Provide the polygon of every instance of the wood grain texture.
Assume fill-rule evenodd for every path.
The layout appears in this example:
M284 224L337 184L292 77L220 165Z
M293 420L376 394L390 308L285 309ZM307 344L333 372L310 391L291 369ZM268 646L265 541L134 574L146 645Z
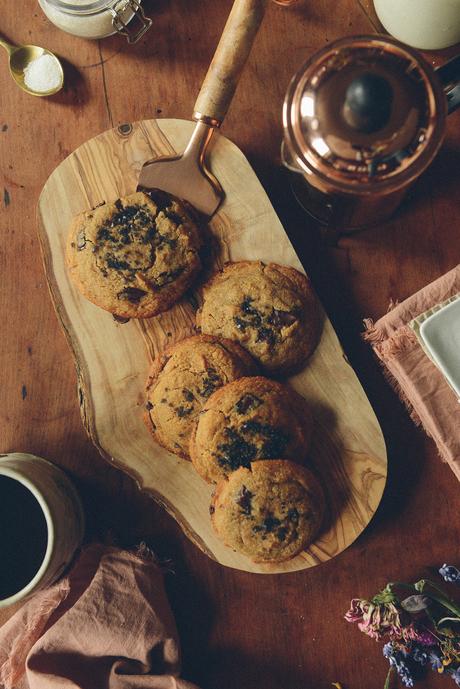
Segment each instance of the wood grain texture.
M194 110L200 117L215 120L222 122L230 105L241 74L248 58L254 41L265 13L269 0L235 0L214 56L196 101Z
M183 149L194 124L179 120L150 120L113 129L83 144L52 173L39 199L39 225L46 272L54 303L76 358L84 423L94 443L105 456L127 471L177 519L188 536L211 557L225 565L253 572L286 572L306 568L334 557L355 540L376 511L384 488L386 476L386 449L376 418L324 312L321 342L305 369L291 379L291 384L311 402L316 423L311 460L321 476L328 496L328 516L322 533L306 552L289 562L273 565L252 563L221 544L214 534L209 519L210 489L189 464L154 443L142 420L145 397L144 390L152 358L170 344L192 333L194 324L193 295L158 317L119 324L107 313L85 300L69 281L66 271L64 248L69 225L75 215L106 200L113 200L134 190L142 161ZM210 166L226 192L224 203L209 225L218 248L213 264L245 259L273 261L303 269L262 187L239 149L224 137L218 135L210 156Z

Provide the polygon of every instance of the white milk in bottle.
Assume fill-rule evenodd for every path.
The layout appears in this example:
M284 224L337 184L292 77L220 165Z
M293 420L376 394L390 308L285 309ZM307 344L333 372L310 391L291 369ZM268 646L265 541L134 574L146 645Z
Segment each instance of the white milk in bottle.
M430 50L444 48L460 42L460 0L373 0L376 13L384 27L391 35L405 43L417 48Z

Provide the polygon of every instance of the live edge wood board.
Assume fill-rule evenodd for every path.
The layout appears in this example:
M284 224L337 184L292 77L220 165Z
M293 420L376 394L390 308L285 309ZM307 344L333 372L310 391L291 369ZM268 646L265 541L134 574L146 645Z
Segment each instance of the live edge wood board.
M89 435L103 456L127 472L176 518L189 538L207 554L222 564L250 572L281 573L312 567L339 554L361 533L376 511L385 486L387 465L385 445L378 422L360 384L342 350L332 326L325 313L321 341L304 370L288 382L312 404L316 423L310 460L321 477L326 490L328 509L325 525L314 545L294 559L277 565L255 564L223 545L213 533L209 516L211 488L196 474L191 464L169 453L154 442L143 422L144 388L152 358L167 345L194 332L194 313L199 295L190 295L168 312L151 319L117 323L112 316L82 298L67 278L64 255L65 239L71 219L80 212L135 190L140 167L148 159L184 150L194 123L181 120L166 119L143 121L108 131L86 142L60 164L47 181L39 200L38 226L46 274L54 305L75 357L82 419ZM225 190L225 201L209 225L217 250L212 258L214 265L245 259L279 262L303 270L282 226L258 180L241 151L223 135L216 135L210 155L210 166Z

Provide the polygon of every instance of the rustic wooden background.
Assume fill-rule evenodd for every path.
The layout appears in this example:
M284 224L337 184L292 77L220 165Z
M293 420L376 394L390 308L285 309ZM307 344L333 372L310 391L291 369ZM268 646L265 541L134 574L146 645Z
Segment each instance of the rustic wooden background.
M391 299L403 299L457 264L460 256L459 212L460 112L449 117L446 143L434 164L417 185L395 220L328 247L292 200L288 180L280 166L281 105L290 76L313 51L342 35L375 32L368 0L300 0L290 8L271 6L224 126L225 134L242 148L265 186L308 271L377 413L387 441L390 465L388 486L376 517L358 541L338 558L307 572L278 576L252 575L225 569L211 561L188 541L174 522L130 481L102 460L85 436L79 415L74 365L47 291L36 233L35 207L42 186L56 165L80 143L100 132L124 122L153 117L188 117L230 8L231 0L146 0L145 5L155 25L138 46L130 47L119 36L92 43L61 33L47 21L35 0L4 3L1 30L8 40L47 46L63 58L67 88L52 99L35 99L19 91L9 79L5 53L0 68L0 303L2 325L0 339L0 452L27 451L47 457L67 469L81 491L89 517L88 538L113 538L126 547L146 539L160 554L173 558L175 573L166 580L183 645L184 676L207 689L325 689L338 680L347 689L381 689L387 668L378 645L342 620L351 597L371 595L389 579L412 580L432 572L445 561L460 565L458 506L459 486L449 468L442 464L431 441L413 425L359 336L363 317L380 317ZM437 688L452 680L430 677L423 686ZM427 55L437 65L456 50ZM12 607L0 613L3 623L14 611Z

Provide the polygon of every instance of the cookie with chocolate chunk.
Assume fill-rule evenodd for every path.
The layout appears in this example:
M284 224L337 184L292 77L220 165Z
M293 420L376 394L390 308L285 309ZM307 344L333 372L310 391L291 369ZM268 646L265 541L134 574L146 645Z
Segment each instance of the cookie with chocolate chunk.
M216 389L242 376L248 376L257 372L257 366L248 353L235 342L206 335L198 335L183 340L168 348L155 359L147 385L147 406L146 422L157 442L172 452L188 459L190 438L193 427L204 404Z
M70 276L80 291L87 299L106 310L122 318L144 318L153 316L170 308L191 285L201 267L199 252L201 241L199 229L181 202L163 193L154 191L150 196L139 192L99 206L76 217L71 226L67 243L67 263Z
M299 368L316 348L320 333L320 315L317 301L307 277L293 268L271 263L243 261L228 264L205 285L203 305L197 316L197 322L203 333L226 337L239 342L259 361L267 372L274 374L290 372Z
M248 468L254 460L263 459L268 460L284 458L299 462L304 460L309 449L312 427L312 417L309 406L304 398L287 385L260 376L250 378L244 377L221 387L209 397L200 414L190 442L190 457L199 474L209 483L216 483L242 466Z
M324 494L320 484L311 471L289 461L254 461L249 468L242 467L218 484L211 505L211 518L215 531L228 546L257 562L279 562L292 558L306 548L317 537L323 518L325 506Z

